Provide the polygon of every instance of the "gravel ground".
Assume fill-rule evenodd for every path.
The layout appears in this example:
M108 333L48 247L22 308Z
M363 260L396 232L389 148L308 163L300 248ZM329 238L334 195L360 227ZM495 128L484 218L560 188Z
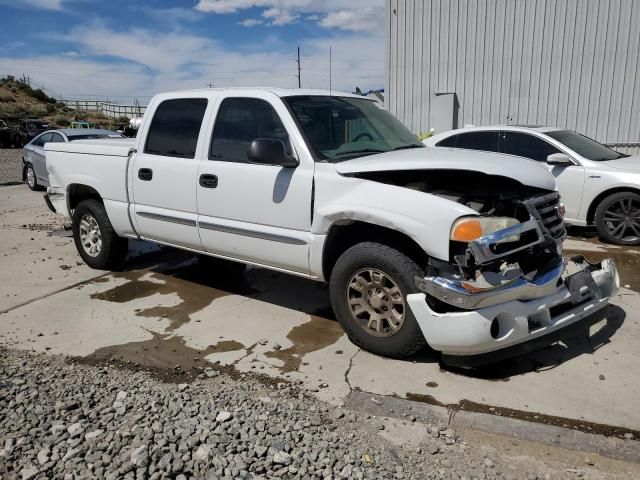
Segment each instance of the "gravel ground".
M103 365L79 363L59 356L39 355L16 350L0 349L0 478L7 479L54 478L65 479L169 478L174 479L264 478L473 479L528 479L623 478L616 475L602 474L592 466L584 470L573 465L555 463L540 452L541 459L515 451L512 446L494 448L468 443L446 428L370 416L333 407L306 396L290 384L268 382L249 375L230 374L209 368L187 383L174 383L189 378L167 373L161 381L147 371L110 364ZM426 433L420 444L409 447L393 443L382 437L395 428L406 440L417 429Z
M0 187L9 184L22 183L21 172L21 159L22 149L0 149Z

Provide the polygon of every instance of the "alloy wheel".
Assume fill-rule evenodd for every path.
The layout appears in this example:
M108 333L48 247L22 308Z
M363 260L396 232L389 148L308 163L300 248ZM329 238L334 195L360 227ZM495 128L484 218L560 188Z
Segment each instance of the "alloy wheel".
M100 228L94 216L90 214L86 214L82 216L79 226L79 234L82 246L85 252L92 257L97 257L102 252L102 237Z
M603 214L603 221L610 234L617 239L623 241L636 241L640 239L640 201L633 198L623 198L609 205Z
M359 326L372 335L380 337L389 337L397 333L401 328L405 319L406 306L404 297L399 287L389 275L379 269L371 268L365 268L357 271L350 277L346 289L346 295L351 314L356 319Z

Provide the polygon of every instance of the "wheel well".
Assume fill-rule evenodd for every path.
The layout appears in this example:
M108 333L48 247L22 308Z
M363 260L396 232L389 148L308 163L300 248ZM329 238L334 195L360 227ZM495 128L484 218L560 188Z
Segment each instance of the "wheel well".
M347 224L333 225L329 231L324 245L323 256L323 273L325 280L329 279L334 266L341 254L349 248L361 242L370 241L378 242L394 248L403 253L416 262L420 266L426 269L428 256L416 242L408 236L395 230L364 222L356 221Z
M99 193L93 188L89 186L80 184L71 184L68 189L68 205L70 210L74 209L81 201L89 199L93 199L98 201L102 203L102 199Z
M601 193L592 201L587 212L587 224L592 225L595 220L595 212L598 206L604 198L616 193L626 192L630 192L640 194L640 189L636 189L631 187L617 187L619 188L614 188Z

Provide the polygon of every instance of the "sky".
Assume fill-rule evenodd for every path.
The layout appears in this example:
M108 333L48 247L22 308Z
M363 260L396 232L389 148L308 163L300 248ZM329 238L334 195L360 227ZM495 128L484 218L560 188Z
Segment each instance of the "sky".
M44 86L47 92L67 98L104 97L127 103L135 97L143 104L158 91L205 87L210 83L216 86L264 86L297 87L297 45L301 50L301 81L304 88L329 88L329 46L332 51L332 89L353 91L357 85L363 90L384 87L384 0L139 0L135 2L120 0L0 0L0 75L28 75L33 83Z

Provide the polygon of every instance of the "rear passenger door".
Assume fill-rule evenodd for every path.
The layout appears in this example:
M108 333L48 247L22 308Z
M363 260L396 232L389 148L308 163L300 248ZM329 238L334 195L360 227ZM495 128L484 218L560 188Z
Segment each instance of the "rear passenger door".
M202 248L197 229L197 214L196 191L198 166L204 148L200 133L208 104L207 98L188 97L182 98L161 99L144 114L151 120L143 125L137 152L134 156L134 164L130 169L133 200L131 215L137 225L137 230L141 237L167 244L196 249Z
M203 160L199 171L198 204L200 234L205 250L214 254L302 274L309 273L309 252L314 164L311 158L299 155L302 140L291 116L280 98L269 92L236 93L228 92L221 97L215 116L215 120L208 133L210 139L207 158ZM252 140L265 138L282 140L289 151L299 159L297 168L249 163L247 153Z

